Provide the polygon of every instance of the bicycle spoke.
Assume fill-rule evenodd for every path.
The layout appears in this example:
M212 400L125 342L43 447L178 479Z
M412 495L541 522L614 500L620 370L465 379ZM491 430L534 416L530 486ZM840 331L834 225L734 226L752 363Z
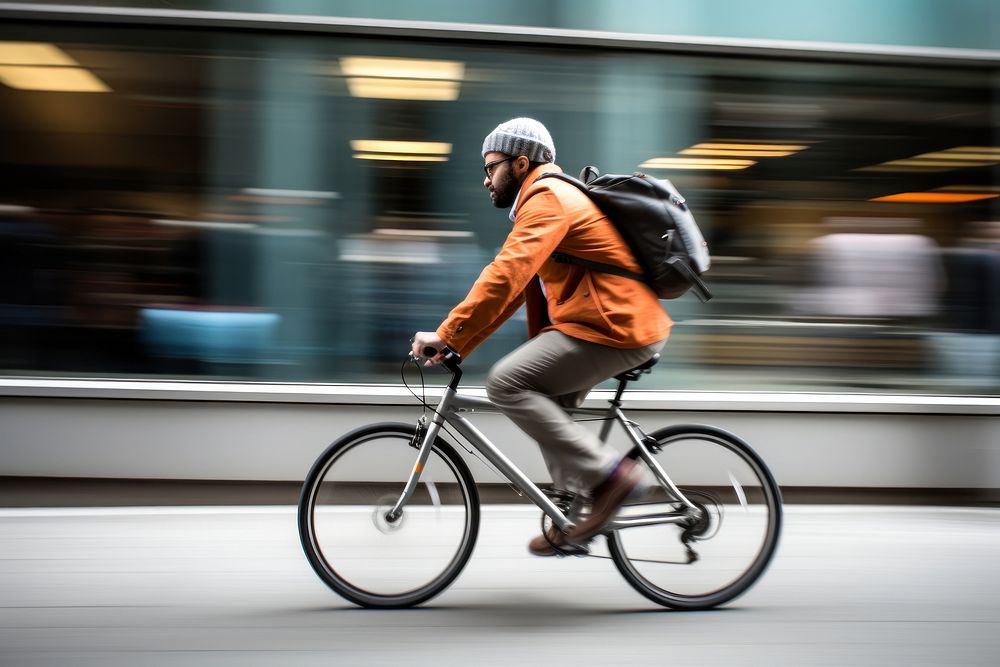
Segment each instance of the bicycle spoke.
M478 497L468 469L444 443L434 443L413 494L397 514L392 511L400 499L418 453L411 445L412 427L373 428L334 444L316 465L307 480L300 505L300 529L307 555L319 576L339 594L362 605L383 607L408 606L428 599L445 588L466 564L474 543L478 525Z
M661 604L682 608L704 608L728 601L745 590L757 579L772 556L780 529L780 493L762 462L745 444L729 434L710 427L676 427L659 432L657 461L688 500L695 505L684 521L650 526L624 527L609 537L610 553L623 575L640 592ZM671 494L658 486L648 489L642 512L649 512L650 505L660 504L664 513L673 511L684 514L687 508L671 502ZM632 507L625 507L624 518L628 518Z

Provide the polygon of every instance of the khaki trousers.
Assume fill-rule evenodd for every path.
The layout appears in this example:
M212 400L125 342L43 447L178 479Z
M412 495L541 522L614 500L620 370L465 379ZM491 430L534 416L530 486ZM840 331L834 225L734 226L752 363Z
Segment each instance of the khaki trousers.
M500 360L491 370L486 382L487 395L494 404L523 431L538 442L555 487L588 493L612 472L622 454L600 442L598 435L572 419L563 408L579 406L594 386L607 379L643 363L662 349L665 340L640 348L620 349L576 339L551 329L533 338Z

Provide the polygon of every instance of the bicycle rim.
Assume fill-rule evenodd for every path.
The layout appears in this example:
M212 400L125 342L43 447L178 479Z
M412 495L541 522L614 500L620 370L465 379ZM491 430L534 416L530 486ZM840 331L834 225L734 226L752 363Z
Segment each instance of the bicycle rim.
M736 436L706 425L666 428L653 434L662 449L655 459L684 494L703 511L703 519L687 527L671 524L621 529L610 536L609 547L615 563L621 573L636 590L657 603L679 609L706 609L728 602L747 590L764 572L776 549L782 522L781 495L773 477L759 456ZM655 482L637 502L625 508L624 515L674 511L682 506ZM690 541L696 560L690 563L682 536L686 527L689 531Z
M408 425L378 425L355 431L331 445L314 466L304 485L299 510L300 534L305 551L315 571L336 593L358 604L370 607L404 607L422 603L443 591L463 569L474 547L479 521L478 496L467 466L446 443L437 440L421 473L420 482L401 517L393 521L386 516L400 496L417 458L418 450L411 446L414 428Z

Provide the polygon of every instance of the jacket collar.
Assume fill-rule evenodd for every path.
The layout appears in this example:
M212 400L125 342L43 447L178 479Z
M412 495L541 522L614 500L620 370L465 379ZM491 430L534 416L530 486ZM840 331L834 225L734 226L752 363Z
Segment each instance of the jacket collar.
M533 184L538 177L545 173L558 173L562 171L560 167L553 163L545 163L536 167L527 174L509 212L509 219L512 223L515 222L517 211L522 193L524 192L526 188Z

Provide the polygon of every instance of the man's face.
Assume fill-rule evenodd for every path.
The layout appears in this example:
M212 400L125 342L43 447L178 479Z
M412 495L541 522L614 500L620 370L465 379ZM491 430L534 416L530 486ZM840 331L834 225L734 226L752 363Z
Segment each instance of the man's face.
M523 177L518 177L517 172L521 162L525 162L527 158L514 157L498 152L490 152L485 155L485 163L487 175L484 181L484 186L489 192L493 205L498 208L508 208L512 206L520 188Z

